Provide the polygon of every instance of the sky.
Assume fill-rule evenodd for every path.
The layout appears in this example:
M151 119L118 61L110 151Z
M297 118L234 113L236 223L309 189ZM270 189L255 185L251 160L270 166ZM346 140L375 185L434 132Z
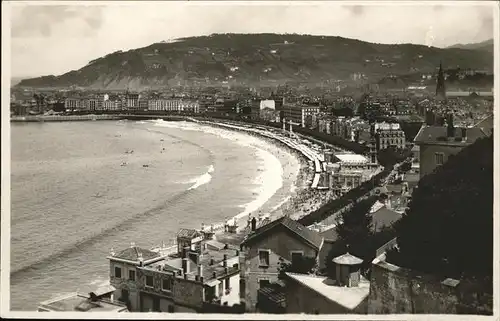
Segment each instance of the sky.
M94 5L90 2L81 1L55 5L18 3L10 3L11 31L11 77L32 77L44 75L59 75L82 67L92 60L118 50L126 50L143 47L161 41L167 41L181 37L207 35L214 33L289 33L338 36L379 43L411 43L444 47L459 43L475 43L493 38L494 9L491 5L446 3L411 4L369 4L340 2L303 2L243 3L231 2L217 3L176 1L172 2L145 2L98 3Z

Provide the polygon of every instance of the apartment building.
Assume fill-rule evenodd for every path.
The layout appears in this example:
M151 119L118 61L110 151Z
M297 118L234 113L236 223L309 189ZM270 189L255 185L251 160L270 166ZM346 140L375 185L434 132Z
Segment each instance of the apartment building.
M482 127L483 121L474 127L468 128L455 128L453 122L453 114L447 115L447 124L444 126L435 126L423 125L415 138L415 144L419 146L419 166L420 178L431 173L438 167L445 163L451 155L455 155L468 146L474 143L477 139L491 135L492 132L489 126Z
M148 101L147 109L150 111L169 112L177 112L196 113L200 113L200 105L198 101L185 100L177 99L152 99Z
M292 123L300 125L302 127L307 127L309 128L313 126L314 121L313 116L320 112L320 106L300 105L295 105L287 104L289 105L284 104L281 108L282 113L282 117L280 117L283 121L283 117L287 122L292 121Z
M244 277L246 310L254 312L258 310L260 292L266 291L272 284L278 282L279 267L282 262L289 263L298 258L305 257L316 259L323 243L323 238L316 232L285 216L256 229L256 220L252 220L252 231L241 244L241 248L244 253L243 275Z
M382 123L378 123L374 124L375 126L375 132L377 144L377 150L385 149L392 146L401 149L405 148L406 141L404 132L398 123L388 123L384 122Z
M177 238L177 247L171 252L166 254L161 251L153 251L133 246L118 253L112 253L108 258L110 262L110 276L111 284L117 288L116 294L119 300L129 304L131 311L151 312L181 312L200 313L215 306L231 307L240 303L240 279L239 250L220 243L213 239L213 233L200 231L192 229L181 229Z

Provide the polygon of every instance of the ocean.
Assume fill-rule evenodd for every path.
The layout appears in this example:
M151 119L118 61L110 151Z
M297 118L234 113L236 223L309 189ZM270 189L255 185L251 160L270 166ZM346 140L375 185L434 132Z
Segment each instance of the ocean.
M112 248L116 251L129 247L132 241L138 246L148 248L162 244L173 244L178 228L200 228L201 224L220 223L235 217L243 219L250 213L266 213L276 208L290 196L300 164L294 155L261 139L241 133L188 122L168 122L156 121L124 121L11 123L11 310L34 311L39 302L64 294L77 291L85 293L109 282L109 263L106 257Z

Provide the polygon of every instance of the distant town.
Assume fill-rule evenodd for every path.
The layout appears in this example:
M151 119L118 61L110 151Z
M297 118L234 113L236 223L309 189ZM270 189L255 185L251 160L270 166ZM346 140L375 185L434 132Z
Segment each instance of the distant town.
M493 88L475 88L453 91L446 87L448 77L468 77L476 73L469 70L452 73L438 65L435 74L421 74L422 81L390 88L372 84L362 84L354 88L337 83L327 87L311 88L288 85L264 88L231 87L167 88L162 91L103 91L73 88L39 90L15 87L11 94L11 122L117 119L156 119L198 121L212 121L221 126L233 126L276 140L306 157L310 169L310 189L318 194L329 193L322 205L295 217L288 212L276 219L254 215L242 226L226 222L222 226L204 225L197 229L180 228L174 244L151 245L148 249L134 245L110 251L109 260L109 285L88 294L77 293L42 302L38 311L177 312L222 313L390 314L395 313L458 314L492 314L492 296L488 286L488 273L471 274L466 271L453 271L445 264L433 270L436 254L425 264L412 262L408 257L413 240L401 238L412 224L420 228L427 225L415 217L415 207L439 197L438 192L424 199L419 195L445 179L446 171L469 165L466 150L484 151L481 142L491 139L493 130ZM416 260L427 261L422 255ZM414 233L426 234L422 229ZM361 73L353 78L364 78Z

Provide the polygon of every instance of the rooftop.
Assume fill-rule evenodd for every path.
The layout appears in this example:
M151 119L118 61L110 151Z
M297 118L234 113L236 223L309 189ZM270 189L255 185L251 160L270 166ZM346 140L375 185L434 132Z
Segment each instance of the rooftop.
M461 128L456 127L454 133L454 137L451 138L447 138L447 126L431 126L423 125L419 131L414 140L416 144L420 143L429 144L429 143L442 144L472 144L479 138L487 136L487 133L478 127L468 128L466 130L466 141L462 142L461 132Z
M386 226L390 226L395 222L402 218L402 214L390 209L389 209L385 206L383 206L373 213L371 214L373 219L373 228L378 231L382 229L382 228Z
M83 294L73 293L72 294L60 297L40 303L39 309L47 310L57 312L67 312L71 311L82 312L119 312L128 311L125 305L116 301L100 300L92 302L88 296Z
M381 123L376 123L375 125L375 129L378 130L399 130L400 128L400 124L398 123L388 123L385 122Z
M345 163L349 163L353 164L358 163L367 163L368 161L368 159L362 155L354 154L335 154L335 157L339 159L341 162Z
M296 221L291 219L287 216L284 216L270 223L260 227L250 234L248 236L241 244L247 244L255 240L259 237L268 232L277 228L282 227L298 236L301 239L316 249L319 250L323 241L323 239L320 234L304 226Z
M347 309L352 310L359 306L367 297L369 294L370 283L365 279L362 276L358 287L344 287L333 285L331 285L332 280L327 277L321 277L312 275L291 273L286 273L288 277L316 292L331 301L341 305Z
M195 229L187 229L184 228L180 229L177 235L177 237L184 238L194 239L194 238L202 236L202 234L198 231Z
M363 260L349 253L346 253L333 259L332 261L337 264L344 265L357 265L363 263Z
M151 259L156 258L160 256L160 254L147 249L140 248L140 247L133 246L124 250L117 254L112 255L113 258L131 261L138 261L141 256L143 261L147 261Z
M239 254L237 250L233 248L225 248L220 250L207 248L200 253L197 261L195 255L197 254L193 252L188 253L187 258L189 262L189 268L187 273L186 273L189 279L195 279L196 276L200 276L197 262L203 267L202 276L205 281L213 279L213 273L215 272L217 278L223 275L230 274L239 271L239 266L234 268L234 264L239 264ZM176 254L143 267L146 269L159 271L169 273L182 271L183 267L183 258ZM228 271L227 274L223 265L224 258L235 261L231 264L227 264ZM176 274L180 277L182 275Z

